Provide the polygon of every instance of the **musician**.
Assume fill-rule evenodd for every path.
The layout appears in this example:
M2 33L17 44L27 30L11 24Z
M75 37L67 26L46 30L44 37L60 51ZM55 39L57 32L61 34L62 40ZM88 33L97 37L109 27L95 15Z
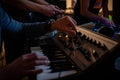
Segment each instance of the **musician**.
M53 5L53 4L51 4L45 1L45 0L2 0L2 3L5 9L5 8L9 15L11 15L15 19L22 22L35 22L36 20L35 18L39 17L38 15L37 17L35 17L36 13L43 16L39 16L42 17L41 19L37 19L37 21L39 20L40 21L42 20L42 21L45 21L46 19L49 19L50 17L54 16L56 13L62 13L63 11L61 8L58 7L57 5ZM35 18L33 18L33 15ZM46 17L45 17L46 16ZM21 18L22 17L22 18Z
M29 23L31 22L46 21L56 14L57 13L61 13L64 11L58 7L59 6L53 5L49 3L44 0L0 0L2 1L2 5L9 15L16 20L22 22L29 22ZM5 32L4 43L5 41L5 48L6 52L7 56L6 54L7 60L6 58L7 63L9 63L13 61L14 59L18 57L22 54L25 54L23 53L24 49L24 47L26 36L22 34L24 33L19 32L15 34L9 33L10 32ZM13 56L11 57L10 58L11 53L10 55L11 52ZM18 54L15 53L20 53Z
M108 19L108 14L109 16L108 9L108 0L77 0L77 2L74 9L74 19L77 21L78 25L90 22L98 22L104 25L104 26L111 27L115 26L113 22ZM101 8L103 12L103 16L99 16L99 12Z
M74 36L76 35L76 22L70 17L66 16L54 22L44 22L28 23L22 23L14 20L9 16L7 14L0 5L0 49L2 44L1 45L3 31L10 31L10 32L15 34L16 33L20 31L25 31L23 30L27 31L28 37L42 35L48 32L56 29L60 31L66 32L71 35ZM20 78L30 74L35 74L41 72L41 70L35 71L30 69L37 65L44 64L49 64L49 61L46 56L37 56L37 54L26 54L24 55L23 56L18 58L8 65L3 69L0 70L0 80L7 80L11 79L13 80L17 80L22 79Z

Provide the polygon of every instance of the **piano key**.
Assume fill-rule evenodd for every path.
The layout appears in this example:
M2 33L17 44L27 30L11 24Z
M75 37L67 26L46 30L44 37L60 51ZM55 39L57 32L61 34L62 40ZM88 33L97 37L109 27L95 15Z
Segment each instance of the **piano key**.
M50 66L42 65L38 66L35 67L36 70L41 69L42 69L44 73L49 72L53 71L52 70L51 68L50 70Z
M34 53L42 55L44 55L43 50L39 47L41 46L37 46L35 47L31 47L31 52Z
M64 54L64 52L60 50L56 47L57 48L51 48L54 46L50 47L45 47L43 48L39 46L35 46L37 47L31 47L31 52L35 52L35 53L48 56L48 58L49 58L51 62L50 65L46 65L48 66L44 65L36 66L35 69L41 69L44 71L36 76L37 78L37 80L44 80L57 79L61 77L67 76L70 75L77 73L77 71L73 65Z
M51 73L42 73L37 75L37 80L49 80L61 78L66 76L76 74L78 72L75 70L70 70L66 71L63 71Z

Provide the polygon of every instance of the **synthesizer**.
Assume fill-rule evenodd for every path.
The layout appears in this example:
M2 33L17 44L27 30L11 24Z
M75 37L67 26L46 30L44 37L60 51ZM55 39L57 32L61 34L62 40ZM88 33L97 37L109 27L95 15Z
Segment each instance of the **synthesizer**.
M109 37L106 36L96 32L94 32L85 28L81 27L77 27L77 34L76 38L72 38L70 37L69 39L68 35L63 33L59 33L56 37L54 41L60 45L58 46L62 46L61 47L66 53L75 63L76 64L80 67L80 69L84 71L86 69L92 65L92 64L96 63L96 61L100 59L105 55L108 53L108 54L111 53L118 48L119 44L117 41L115 41Z
M61 79L63 77L68 77L74 75L81 74L88 70L93 68L92 66L99 63L99 61L105 58L106 58L107 55L113 54L114 51L119 47L119 43L111 38L96 32L94 32L85 28L78 26L77 29L77 36L73 37L70 36L66 33L61 32L57 32L52 38L44 39L37 38L37 39L30 41L30 51L38 53L42 55L47 55L51 62L51 64L47 66L36 66L35 69L40 69L40 68L44 70L43 73L39 74L36 76L36 80L46 80Z

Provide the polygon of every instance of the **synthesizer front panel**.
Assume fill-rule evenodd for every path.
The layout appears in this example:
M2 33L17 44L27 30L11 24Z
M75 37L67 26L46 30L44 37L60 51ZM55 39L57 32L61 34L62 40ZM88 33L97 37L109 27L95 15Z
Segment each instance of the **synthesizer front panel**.
M81 27L77 27L77 36L73 38L74 37L69 37L68 34L62 33L58 33L54 39L54 40L57 44L58 45L63 49L61 50L64 50L67 55L68 56L73 60L75 64L78 64L76 65L80 67L79 68L83 71L90 67L91 66L93 65L91 64L98 63L96 62L102 59L102 57L103 57L108 54L108 55L114 51L118 47L119 43L108 37L103 35L96 32L94 32L85 28Z

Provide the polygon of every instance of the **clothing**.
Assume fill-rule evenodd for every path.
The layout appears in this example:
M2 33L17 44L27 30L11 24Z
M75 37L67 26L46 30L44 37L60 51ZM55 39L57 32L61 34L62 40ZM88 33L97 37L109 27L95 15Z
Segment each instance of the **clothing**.
M80 12L80 0L77 0L77 2L74 8L74 13L73 17L77 22L78 26L79 25L86 23L91 22L91 19L90 19L86 17L81 15ZM99 11L101 7L96 8L95 7L96 1L98 0L90 0L90 4L88 8L89 11L97 15L98 15ZM102 0L102 5L101 6L105 3L106 0Z
M29 23L22 23L12 19L11 17L7 15L7 14L3 9L1 5L0 6L0 48L1 50L1 45L2 37L4 30L6 32L10 32L15 34L16 33L22 31L24 32L24 31L28 31L24 33L26 33L27 37L38 36L40 36L48 32L49 30L50 32L50 25L46 24L48 23L43 22Z
M11 6L11 5L6 3L3 1L1 1L3 7L8 14L14 19L21 22L34 22L41 21L39 22L44 21L46 21L52 18L52 19L56 19L56 16L53 16L49 17L44 15L44 14L38 12L30 11L31 10L28 11L23 9L17 8L19 7ZM48 3L59 6L60 8L61 4L60 6L60 0L46 0Z
M3 32L4 34L4 39L6 54L6 62L9 63L11 62L16 58L23 54L24 54L25 50L24 50L26 42L26 35L23 34L26 34L22 31L20 31L16 33L12 33L8 31ZM44 15L39 13L39 14L37 13L24 10L21 9L10 5L6 3L2 2L2 6L4 9L8 14L9 15L14 19L18 21L26 23L27 21L27 23L36 22L41 21L39 22L43 21L47 21L49 18ZM24 31L28 34L28 31L34 32L34 31L28 30ZM38 30L40 29L36 29L35 31ZM12 57L11 55L12 52ZM42 32L41 30L40 32Z
M32 22L41 21L45 21L45 20L49 18L44 15L39 13L39 15L37 12L33 12L25 10L12 6L9 4L2 2L2 5L5 11L14 19L21 22ZM39 16L40 15L42 16ZM41 18L40 19L40 17L41 17Z

